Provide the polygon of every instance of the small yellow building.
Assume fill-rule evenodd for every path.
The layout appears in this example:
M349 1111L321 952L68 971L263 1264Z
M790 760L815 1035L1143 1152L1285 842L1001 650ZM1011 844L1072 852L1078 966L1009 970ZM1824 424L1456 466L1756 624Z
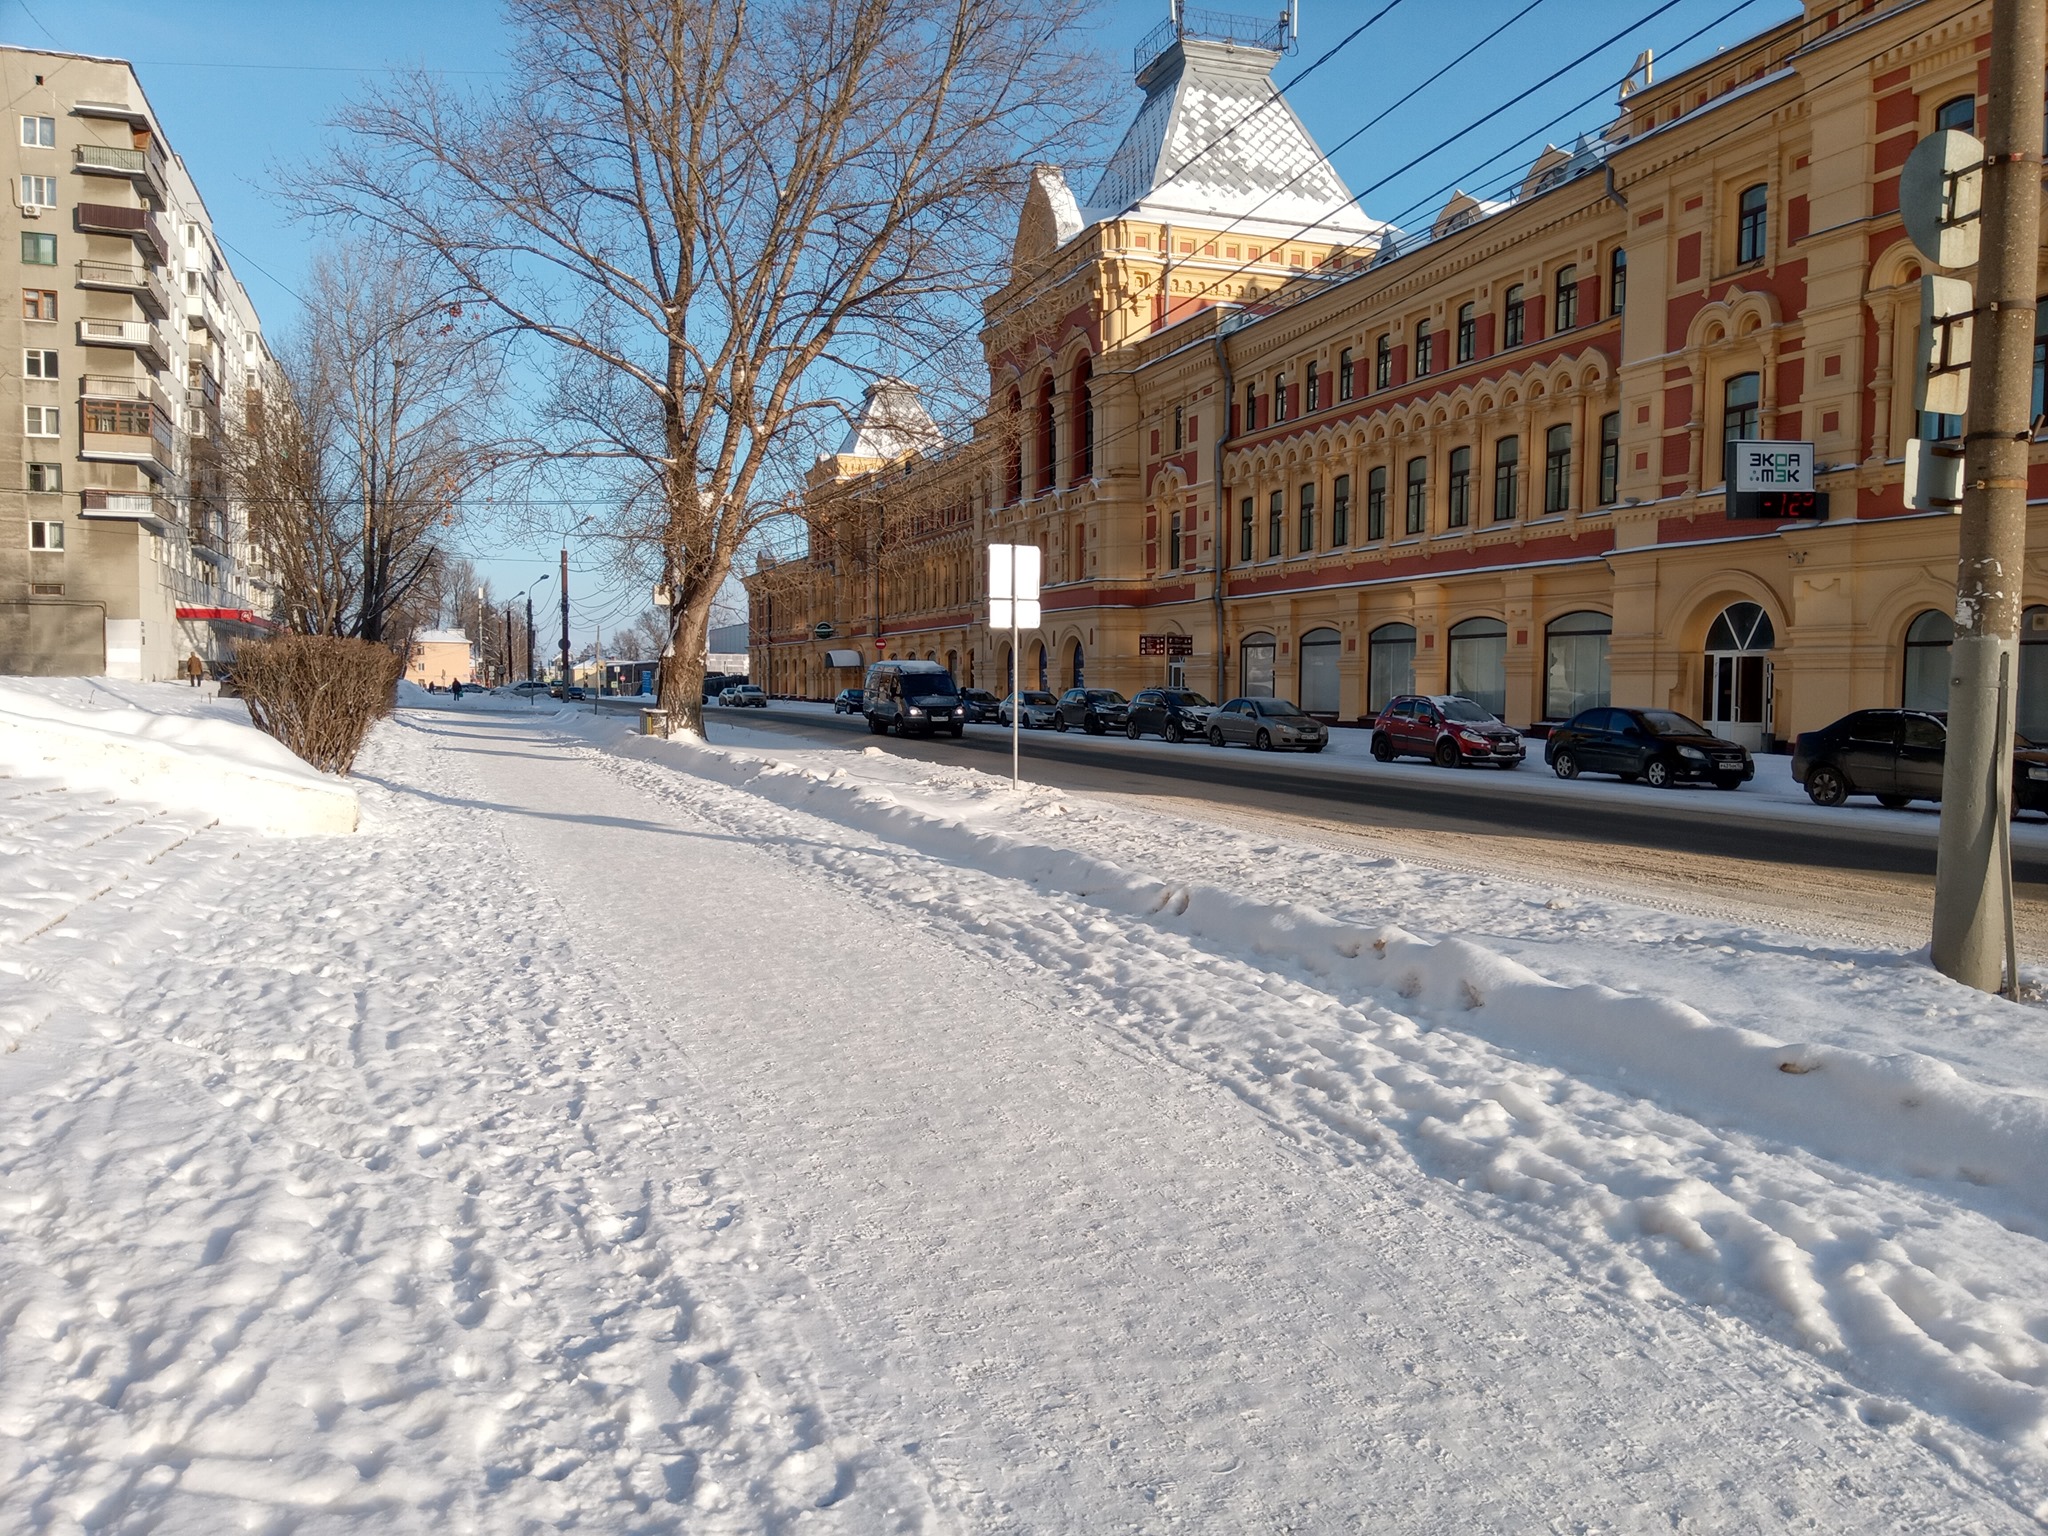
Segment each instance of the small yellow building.
M405 677L419 686L445 688L457 680L467 686L476 681L476 662L470 639L463 630L423 630L415 635L409 649Z

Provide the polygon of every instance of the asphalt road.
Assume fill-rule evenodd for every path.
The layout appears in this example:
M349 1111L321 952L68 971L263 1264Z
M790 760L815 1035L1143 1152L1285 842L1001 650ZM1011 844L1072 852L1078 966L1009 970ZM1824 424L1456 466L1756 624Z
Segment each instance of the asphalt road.
M1480 781L1499 770L1382 776L1332 770L1315 758L1196 746L1138 752L1119 742L1042 731L1025 733L1026 772L1033 781L1069 790L1204 801L1272 814L1309 816L1325 823L1512 839L1559 840L1783 866L1808 878L1820 869L1905 877L1912 886L1931 881L1936 863L1930 818L1890 830L1859 817L1837 829L1746 810L1741 793L1699 788L1674 790L1659 804L1622 805L1605 796L1575 806L1568 798L1505 793ZM863 719L771 707L731 722L752 729L812 737L841 732L907 757L992 771L1008 767L1010 732L991 725L970 726L963 740L871 737ZM2015 880L2034 899L2048 898L2048 856L2015 848ZM705 717L710 740L717 740L726 716L710 708ZM1547 773L1538 756L1518 772Z

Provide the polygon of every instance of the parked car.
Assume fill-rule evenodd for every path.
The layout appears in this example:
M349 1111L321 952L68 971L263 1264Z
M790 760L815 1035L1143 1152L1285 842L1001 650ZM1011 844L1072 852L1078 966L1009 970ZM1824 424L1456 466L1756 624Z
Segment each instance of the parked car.
M933 661L904 660L873 663L866 674L862 709L871 731L880 735L894 729L898 735L933 734L943 725L957 738L965 733L966 707L951 673L942 665Z
M767 697L764 691L757 686L749 684L739 684L728 687L721 691L720 704L726 707L767 707Z
M1298 708L1291 700L1269 697L1241 697L1229 701L1211 714L1206 739L1217 748L1238 742L1261 750L1296 749L1314 753L1322 751L1328 739L1327 727Z
M1052 693L1035 690L1026 690L1019 693L1014 693L1002 700L998 708L997 721L1003 725L1013 724L1013 713L1021 710L1021 723L1026 729L1052 728L1057 711L1057 699Z
M1402 756L1422 756L1446 768L1489 762L1507 768L1519 767L1527 754L1521 735L1472 700L1456 695L1426 696L1407 695L1391 699L1374 721L1370 748L1375 759L1386 763Z
M1544 758L1560 778L1572 780L1584 772L1614 773L1626 783L1640 779L1654 788L1672 787L1688 781L1705 781L1731 791L1755 776L1754 760L1744 747L1713 735L1703 725L1678 712L1662 709L1596 708L1582 711L1545 738Z
M833 706L835 713L857 714L862 712L863 689L856 687L850 687L840 691L835 697Z
M1077 726L1089 734L1101 735L1111 728L1121 729L1126 723L1129 705L1121 694L1113 690L1078 687L1069 689L1058 699L1054 721L1055 729L1062 732Z
M961 696L967 712L966 719L971 723L996 721L1002 702L989 690L974 688L962 690Z
M1160 735L1170 743L1178 743L1190 736L1200 739L1205 737L1215 705L1198 692L1184 689L1158 688L1141 690L1130 701L1125 728L1127 737L1135 740L1146 734Z
M1841 805L1850 795L1871 795L1885 808L1902 808L1916 800L1940 801L1946 742L1945 716L1939 712L1873 708L1854 712L1821 729L1796 736L1791 768L1794 781L1803 785L1813 803L1826 807ZM2012 797L2013 809L2048 811L2048 748L2016 737Z

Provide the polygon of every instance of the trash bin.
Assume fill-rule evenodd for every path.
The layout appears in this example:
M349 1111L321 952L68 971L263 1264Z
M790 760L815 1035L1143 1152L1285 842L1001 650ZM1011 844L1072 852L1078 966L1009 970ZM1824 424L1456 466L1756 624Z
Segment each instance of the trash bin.
M644 709L640 711L641 731L643 735L667 737L669 733L668 726L668 711L661 709Z

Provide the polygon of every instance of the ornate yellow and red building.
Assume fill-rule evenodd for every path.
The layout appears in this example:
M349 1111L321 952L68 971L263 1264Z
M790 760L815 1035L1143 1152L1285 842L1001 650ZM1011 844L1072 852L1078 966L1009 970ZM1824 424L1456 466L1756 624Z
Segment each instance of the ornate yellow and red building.
M775 693L827 698L877 656L929 656L1000 692L1011 673L1007 637L984 627L984 545L1030 541L1045 551L1045 622L1021 657L1025 685L1138 687L1174 678L1218 696L1277 691L1332 719L1354 720L1407 689L1465 692L1520 724L1608 701L1680 708L1758 747L1865 705L1944 705L1957 520L1904 505L1901 460L1911 435L1921 266L1897 215L1899 170L1911 145L1938 126L1969 126L1984 106L1989 5L1806 0L1804 14L1668 79L1630 81L1606 132L1542 154L1505 198L1452 197L1428 228L1405 233L1364 217L1304 127L1269 87L1270 49L1176 35L1138 73L1147 98L1085 205L1050 167L1036 172L1020 215L1011 280L984 305L989 407L971 444L944 449L904 385L877 386L842 449L812 476L809 553L751 576L753 675ZM1722 444L1756 437L1811 442L1829 514L1821 522L1730 519ZM2048 737L2048 525L2030 533L2019 706L2022 729ZM2034 493L2048 499L2048 454L2036 451Z

